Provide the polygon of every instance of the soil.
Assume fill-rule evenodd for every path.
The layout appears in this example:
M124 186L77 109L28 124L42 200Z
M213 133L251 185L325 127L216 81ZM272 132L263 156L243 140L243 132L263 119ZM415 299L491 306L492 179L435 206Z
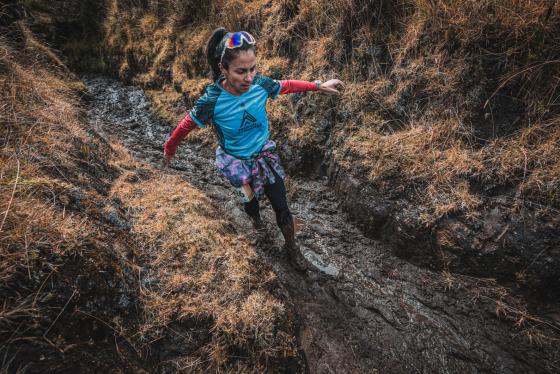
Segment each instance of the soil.
M259 254L275 271L279 280L278 293L290 301L300 320L299 342L307 361L306 371L314 373L549 373L560 371L558 350L553 344L534 344L527 337L546 329L547 338L558 339L560 324L540 316L541 325L523 320L516 311L524 301L508 295L509 291L495 285L492 281L432 271L399 258L391 244L365 235L342 210L340 199L326 177L313 179L304 176L286 179L291 208L301 227L297 237L300 248L313 267L303 275L289 266L282 248L282 240L269 205L262 203L262 215L267 223L265 233L255 233L227 180L221 176L213 164L213 151L206 146L186 141L179 149L170 168L162 167L162 147L174 127L153 114L150 103L140 88L130 87L106 77L86 76L84 80L92 97L88 120L101 136L124 144L135 157L168 173L179 175L224 207L224 214L240 232L252 238Z

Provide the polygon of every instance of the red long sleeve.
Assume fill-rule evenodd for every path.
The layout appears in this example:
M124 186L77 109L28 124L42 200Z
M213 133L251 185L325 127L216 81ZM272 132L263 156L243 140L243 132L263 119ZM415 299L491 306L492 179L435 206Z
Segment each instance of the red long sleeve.
M173 133L167 141L164 146L165 154L171 156L175 155L176 150L177 146L181 143L190 132L198 127L195 122L191 119L190 114L188 114L183 120L176 128Z
M310 82L298 80L281 80L280 82L282 86L280 92L280 94L294 93L298 92L311 91L317 91L317 86L314 82Z

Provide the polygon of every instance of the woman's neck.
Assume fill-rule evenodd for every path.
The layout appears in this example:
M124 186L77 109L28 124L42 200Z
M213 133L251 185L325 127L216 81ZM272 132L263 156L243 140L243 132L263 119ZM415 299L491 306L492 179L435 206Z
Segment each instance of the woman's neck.
M219 82L224 89L229 93L235 96L240 96L242 93L236 91L230 86L228 81L227 78L220 82Z

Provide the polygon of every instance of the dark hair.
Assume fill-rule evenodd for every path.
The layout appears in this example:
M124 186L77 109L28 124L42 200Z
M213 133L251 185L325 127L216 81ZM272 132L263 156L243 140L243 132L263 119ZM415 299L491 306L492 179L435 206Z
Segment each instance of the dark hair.
M212 77L214 81L218 80L221 74L219 67L220 61L226 70L230 62L234 60L238 56L241 51L251 50L256 53L255 50L254 45L247 43L244 39L242 47L231 49L226 49L222 59L222 52L224 48L225 41L225 37L228 33L225 28L221 27L214 30L207 43L207 59L211 69Z

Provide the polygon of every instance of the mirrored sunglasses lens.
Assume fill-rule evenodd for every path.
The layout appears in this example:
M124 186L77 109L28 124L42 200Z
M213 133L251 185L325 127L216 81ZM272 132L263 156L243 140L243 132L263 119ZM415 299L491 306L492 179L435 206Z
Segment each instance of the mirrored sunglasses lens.
M229 37L226 43L226 47L229 48L236 48L241 46L242 44L242 38L240 34L238 33L234 33L233 35Z

